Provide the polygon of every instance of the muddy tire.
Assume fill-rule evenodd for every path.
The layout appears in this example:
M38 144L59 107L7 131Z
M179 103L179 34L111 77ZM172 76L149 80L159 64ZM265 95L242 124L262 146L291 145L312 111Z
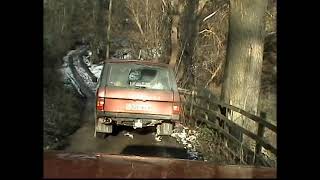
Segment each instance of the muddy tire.
M157 135L159 135L170 136L173 132L173 124L171 123L163 123L159 125L157 125Z
M96 127L95 127L97 132L110 133L114 132L113 131L113 125L110 124L108 125L98 123L97 125L96 123Z
M100 129L97 133L97 126L94 134L95 139L96 138L105 138L107 135L112 133L113 131L113 125L102 125L103 129L101 129L101 126ZM102 132L100 131L102 130Z
M104 139L106 137L106 133L98 132L97 131L95 137L99 139Z

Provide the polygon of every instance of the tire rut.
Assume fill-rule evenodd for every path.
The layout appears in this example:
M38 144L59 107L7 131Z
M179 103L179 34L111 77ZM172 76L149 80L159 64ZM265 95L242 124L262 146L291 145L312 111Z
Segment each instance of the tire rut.
M152 156L172 158L176 158L187 159L188 157L187 153L183 146L177 142L173 137L162 137L162 141L159 142L155 140L155 128L151 127L150 128L134 130L133 128L129 127L117 127L116 131L113 135L109 135L104 139L93 138L94 130L94 99L88 99L85 108L82 115L82 119L83 125L73 134L68 138L69 144L64 150L68 152L100 153L117 154L129 155L146 156ZM133 138L123 135L127 132L133 135Z

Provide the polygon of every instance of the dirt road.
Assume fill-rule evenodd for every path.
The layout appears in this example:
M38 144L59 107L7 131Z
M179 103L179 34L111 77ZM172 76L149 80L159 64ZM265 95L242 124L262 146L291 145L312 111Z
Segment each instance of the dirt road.
M169 157L184 159L188 159L188 155L186 150L182 145L177 142L175 138L171 137L163 137L160 142L155 139L155 128L151 128L141 129L134 130L133 128L125 127L118 127L115 133L106 137L105 139L99 139L93 137L94 131L94 120L93 116L94 110L94 100L90 98L87 102L86 107L82 115L83 120L84 124L74 134L69 137L69 146L66 147L65 151L74 152L101 152L111 154L137 155L144 156ZM124 134L128 132L134 137L132 138Z

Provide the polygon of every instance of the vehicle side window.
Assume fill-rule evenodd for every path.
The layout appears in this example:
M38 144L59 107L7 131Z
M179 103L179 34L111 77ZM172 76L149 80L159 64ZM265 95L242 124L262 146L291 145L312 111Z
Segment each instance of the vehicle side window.
M168 73L169 73L170 81L171 85L173 90L176 91L178 90L176 77L175 77L174 73L172 69L170 69Z
M126 87L128 86L128 77L130 69L130 67L126 66L116 65L114 65L110 67L110 75L108 79L108 84L113 86Z
M105 63L102 70L99 80L98 87L102 87L107 85L107 81L108 75L109 64L107 63Z

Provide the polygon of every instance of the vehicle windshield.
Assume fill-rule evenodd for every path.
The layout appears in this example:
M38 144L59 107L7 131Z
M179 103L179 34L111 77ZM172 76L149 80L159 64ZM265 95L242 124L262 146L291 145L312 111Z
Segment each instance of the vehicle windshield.
M169 73L169 69L163 67L143 65L139 64L127 63L121 63L117 64L110 64L110 72L109 77L107 82L108 86L120 87L125 88L137 88L161 90L172 90L172 85L170 84Z

